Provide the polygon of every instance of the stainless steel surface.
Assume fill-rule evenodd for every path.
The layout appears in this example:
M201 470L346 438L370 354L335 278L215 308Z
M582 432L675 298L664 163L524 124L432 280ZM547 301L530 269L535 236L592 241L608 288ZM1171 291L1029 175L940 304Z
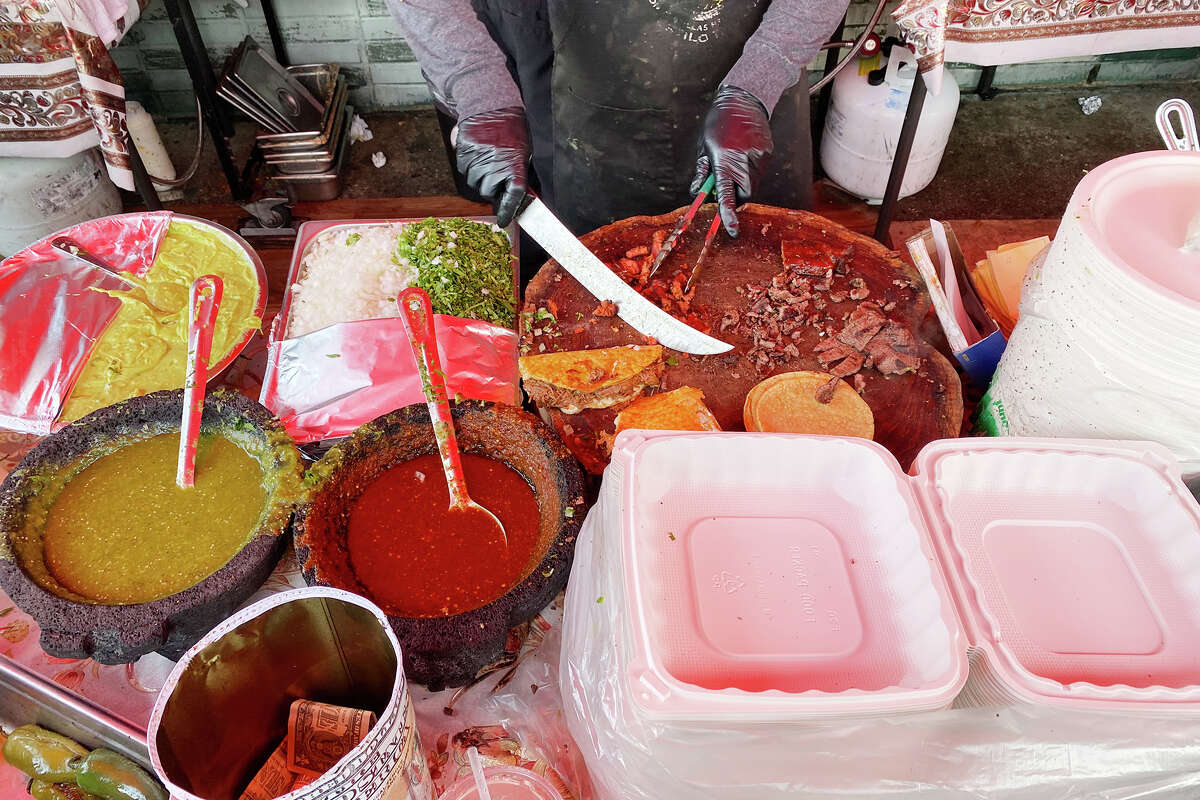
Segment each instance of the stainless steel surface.
M340 195L343 185L342 172L349 143L348 128L353 119L353 106L347 106L339 151L333 168L325 172L309 174L275 175L271 177L287 196L290 202L315 202L335 199Z
M279 64L248 36L233 54L230 69L223 75L222 83L229 81L234 88L243 89L248 93L244 96L256 98L285 123L290 130L301 131L319 129L325 117L325 107L305 86Z
M270 131L278 133L286 132L286 129L271 117L264 114L262 109L255 107L239 94L223 84L216 89L218 95L247 116L254 122Z
M133 286L127 275L107 264L92 254L70 237L61 236L51 240L51 247L77 260L120 280L128 285Z
M617 305L617 315L641 333L654 338L662 345L682 352L702 355L722 353L733 347L703 333L674 318L639 294L606 266L567 229L539 199L534 197L516 218L517 223L554 259L600 301L611 301Z
M69 694L52 682L27 670L6 658L0 656L0 723L6 731L26 723L35 723L76 740L89 748L104 747L115 750L146 765L149 761L144 730L113 717L104 709L76 695Z
M315 96L320 100L327 110L330 106L340 73L340 65L335 63L295 65L287 67L287 72L301 82Z
M334 126L334 118L331 114L324 122L319 130L281 133L262 133L255 136L256 144L266 152L290 149L312 149L323 146L333 134ZM337 109L345 104L348 97L348 88L344 77L338 77L332 108Z
M294 174L323 172L333 167L343 136L347 135L348 127L346 123L344 104L337 112L334 132L324 147L310 150L276 150L264 151L265 162L279 173Z

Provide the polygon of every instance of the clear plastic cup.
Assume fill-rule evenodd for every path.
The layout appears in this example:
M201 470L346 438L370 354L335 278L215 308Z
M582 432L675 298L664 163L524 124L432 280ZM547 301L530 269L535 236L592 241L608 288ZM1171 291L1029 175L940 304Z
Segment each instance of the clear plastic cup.
M492 800L563 800L562 796L550 782L541 776L529 770L513 766L496 766L484 768L484 774ZM440 796L439 800L478 800L479 795L472 775L467 774L452 785Z

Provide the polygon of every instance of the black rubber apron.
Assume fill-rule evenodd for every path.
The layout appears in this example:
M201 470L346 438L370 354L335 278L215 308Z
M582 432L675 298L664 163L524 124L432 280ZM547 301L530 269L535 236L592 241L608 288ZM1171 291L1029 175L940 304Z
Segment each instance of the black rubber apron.
M554 50L552 97L554 148L552 180L555 212L578 234L630 215L663 213L688 203L688 185L694 173L697 139L712 96L761 20L769 0L547 0ZM754 199L788 207L808 207L811 191L811 149L806 81L784 94L772 115L774 154Z

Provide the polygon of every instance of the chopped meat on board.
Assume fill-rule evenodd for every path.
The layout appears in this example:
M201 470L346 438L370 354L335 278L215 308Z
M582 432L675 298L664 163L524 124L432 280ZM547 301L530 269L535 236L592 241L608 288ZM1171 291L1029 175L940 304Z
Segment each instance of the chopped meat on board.
M838 340L860 351L864 350L867 344L885 324L887 320L876 305L868 303L860 303L850 315L843 329L837 336Z
M867 345L867 351L874 361L876 369L886 375L893 375L916 372L921 362L917 354L916 342L910 330L890 320Z
M596 309L592 313L594 317L612 317L616 315L618 311L618 307L616 303L610 300L605 300L598 305Z
M816 390L815 395L815 399L822 404L827 404L831 402L841 379L836 376Z

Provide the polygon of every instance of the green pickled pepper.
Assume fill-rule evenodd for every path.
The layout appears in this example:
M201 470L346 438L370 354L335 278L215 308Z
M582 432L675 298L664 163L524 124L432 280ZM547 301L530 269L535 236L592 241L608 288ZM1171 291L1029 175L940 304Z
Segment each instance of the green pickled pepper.
M73 783L52 783L34 778L29 787L29 793L36 800L102 800L95 795L82 789Z
M74 761L87 755L88 750L73 740L35 725L30 724L16 728L5 741L2 752L5 761L28 776L49 783L63 782L76 783L76 773Z
M131 760L113 751L101 748L93 751L78 763L75 780L81 788L105 800L169 800L168 793L155 779Z

